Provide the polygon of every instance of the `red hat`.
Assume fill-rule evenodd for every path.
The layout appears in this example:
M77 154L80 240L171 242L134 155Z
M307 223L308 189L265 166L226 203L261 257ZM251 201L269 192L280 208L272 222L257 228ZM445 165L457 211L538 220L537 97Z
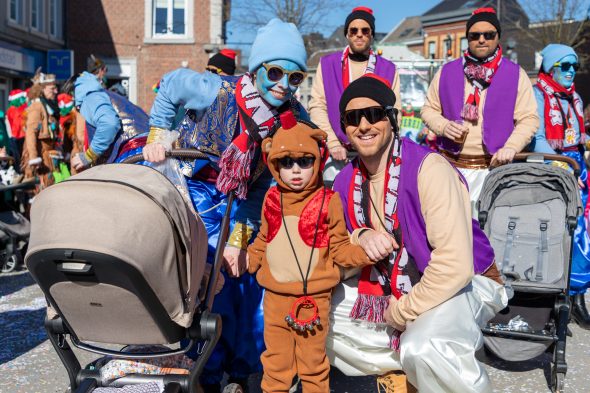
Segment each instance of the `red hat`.
M71 95L64 93L60 93L62 94L58 94L57 98L58 102L58 106L60 109L63 108L68 108L73 106L73 98Z
M235 62L236 52L230 49L222 49L217 53L210 58L207 65L207 69L212 72L218 73L220 69L222 71L228 75L234 75L236 67Z
M466 34L468 34L470 29L475 23L483 21L487 22L491 24L495 27L500 37L501 33L501 25L496 12L493 8L489 7L482 7L484 8L479 8L474 11L473 12L470 18L467 22L466 29Z
M353 20L360 19L364 20L370 25L372 37L375 35L375 18L373 14L373 9L366 7L363 6L359 7L355 7L352 11L347 17L345 21L344 30L345 37L348 33L348 28L350 24Z
M26 92L20 89L14 89L9 92L8 101L13 101L20 98L25 98L26 96Z
M219 51L219 53L226 57L231 58L229 59L235 60L237 54L234 50L230 49L223 49Z

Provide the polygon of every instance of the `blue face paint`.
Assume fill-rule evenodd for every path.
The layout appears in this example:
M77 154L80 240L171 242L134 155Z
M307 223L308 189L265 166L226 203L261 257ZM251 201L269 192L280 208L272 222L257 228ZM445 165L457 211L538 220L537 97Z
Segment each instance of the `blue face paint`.
M574 77L575 79L576 72L572 66L568 70L564 71L561 70L561 67L557 66L553 67L553 71L552 76L555 81L562 86L567 89L571 87L574 82ZM568 55L561 59L560 59L559 63L577 63L577 58L573 55Z
M288 85L288 77L286 73L281 80L277 82L270 81L268 78L266 69L261 66L256 72L256 86L259 93L266 102L275 107L279 107L280 106L291 98L297 89L297 86ZM301 71L301 68L294 62L286 60L275 60L266 63L280 66L287 71ZM273 90L278 93L273 94Z

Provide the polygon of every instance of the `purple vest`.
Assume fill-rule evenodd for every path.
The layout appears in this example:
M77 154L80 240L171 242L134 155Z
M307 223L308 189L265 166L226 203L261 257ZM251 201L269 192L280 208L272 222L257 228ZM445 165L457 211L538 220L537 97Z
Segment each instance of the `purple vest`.
M341 128L340 118L339 103L341 97L344 89L342 82L342 53L338 52L322 57L320 61L324 86L324 91L326 98L328 115L331 126L338 138L343 144L348 145L349 143L345 133ZM375 74L386 79L392 84L394 79L396 68L393 63L377 55L376 57Z
M492 154L502 148L514 129L514 112L517 95L520 69L518 65L505 58L503 58L497 70L487 91L483 112L483 143L488 152ZM461 112L466 100L464 96L465 78L463 68L462 57L444 65L442 69L439 85L439 93L443 116L447 119L453 121L461 119ZM446 137L437 137L437 143L440 148L455 154L459 153L462 147Z
M426 226L421 211L421 205L418 190L418 176L422 163L428 154L438 154L406 138L402 138L402 165L398 193L398 210L403 239L408 253L414 260L420 272L423 273L430 261L432 249L427 239ZM488 239L475 220L472 220L474 265L475 274L480 274L486 271L494 262L494 252ZM348 164L339 174L336 178L333 187L340 195L344 209L348 230L352 233L352 228L348 214L348 199L353 170L352 164Z

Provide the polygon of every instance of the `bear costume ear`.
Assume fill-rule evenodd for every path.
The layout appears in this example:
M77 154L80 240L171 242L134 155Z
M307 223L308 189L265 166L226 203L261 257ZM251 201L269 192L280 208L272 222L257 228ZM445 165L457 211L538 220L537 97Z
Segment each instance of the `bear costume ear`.
M264 154L268 155L272 147L272 138L265 138L262 142L261 147Z
M312 129L311 132L310 136L314 139L319 142L326 141L327 137L327 133L324 131L320 129Z

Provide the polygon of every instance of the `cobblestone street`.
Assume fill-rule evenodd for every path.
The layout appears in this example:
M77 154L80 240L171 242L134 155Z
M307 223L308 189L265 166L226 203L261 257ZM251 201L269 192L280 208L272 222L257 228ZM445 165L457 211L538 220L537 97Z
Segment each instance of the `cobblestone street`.
M42 324L45 312L44 301L41 292L26 272L0 276L0 325L2 329L0 336L0 393L42 393L65 392L67 385L67 377L66 372L46 337ZM529 361L512 364L496 359L489 358L482 352L482 357L497 392L541 393L550 391L548 387L550 356L546 354ZM569 368L566 380L566 392L588 392L588 373L590 369L590 333L572 324L573 337L568 339L567 358ZM368 393L377 391L374 379L370 377L356 378L345 377L336 370L332 370L331 384L333 392ZM251 380L251 393L259 392L260 376L253 376ZM94 357L88 353L78 352L84 365Z

